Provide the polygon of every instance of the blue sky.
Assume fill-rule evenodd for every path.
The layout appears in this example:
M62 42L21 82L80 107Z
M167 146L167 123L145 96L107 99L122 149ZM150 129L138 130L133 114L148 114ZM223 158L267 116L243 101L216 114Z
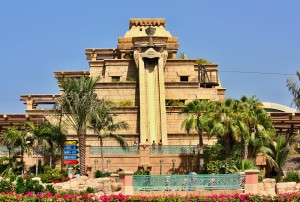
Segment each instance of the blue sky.
M259 0L247 1L234 0L222 1L211 0L203 1L199 0L191 1L163 1L159 0L145 1L140 0L132 1L103 1L91 0L87 1L71 0L56 0L46 1L34 0L21 1L12 0L0 2L0 67L1 71L0 86L1 95L0 102L0 113L24 113L25 106L19 99L21 94L58 94L58 88L52 72L62 70L88 70L88 63L84 55L85 48L115 48L117 44L117 38L124 35L128 28L130 18L147 17L153 18L157 17L166 18L166 27L173 36L178 36L181 45L179 53L184 52L188 58L204 58L218 64L223 87L227 88L226 97L239 98L243 95L251 96L255 95L262 101L274 102L286 105L290 105L292 98L286 87L286 79L291 76L296 79L295 72L300 69L300 1L296 0L284 1ZM261 72L259 73L239 73L230 71L249 72ZM280 74L263 74L261 73L282 73Z

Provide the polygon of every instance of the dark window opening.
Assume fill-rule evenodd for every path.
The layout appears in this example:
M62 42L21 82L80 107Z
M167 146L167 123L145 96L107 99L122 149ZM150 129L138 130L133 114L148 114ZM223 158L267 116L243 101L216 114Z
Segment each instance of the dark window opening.
M112 76L111 79L112 77L112 82L119 82L120 80L120 76Z
M187 82L188 80L188 76L180 76L180 81L183 82Z

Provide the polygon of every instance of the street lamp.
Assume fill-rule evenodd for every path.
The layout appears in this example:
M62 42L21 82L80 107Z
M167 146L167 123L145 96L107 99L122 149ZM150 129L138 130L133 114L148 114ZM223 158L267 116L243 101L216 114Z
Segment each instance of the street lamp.
M109 158L107 161L107 170L109 173L109 165L111 161Z
M172 159L172 174L174 174L175 169L175 165L176 159Z
M160 159L159 163L160 161L160 176L162 173L162 169L164 160L162 159Z
M98 160L96 159L94 160L95 166L95 172L97 170L97 166Z

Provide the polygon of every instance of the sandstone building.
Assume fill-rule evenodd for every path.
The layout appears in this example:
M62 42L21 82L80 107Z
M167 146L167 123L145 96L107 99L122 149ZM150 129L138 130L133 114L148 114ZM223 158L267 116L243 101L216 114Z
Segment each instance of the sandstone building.
M114 171L120 168L135 171L137 167L152 168L153 173L184 172L192 170L197 166L196 158L194 158L195 148L198 143L197 133L187 136L181 125L185 117L178 113L183 105L195 99L203 99L220 100L224 98L225 88L222 87L218 73L218 64L197 64L196 59L188 59L184 54L178 58L180 44L178 42L178 37L172 36L170 32L166 30L166 20L161 18L130 19L129 29L123 37L118 37L117 48L87 48L85 52L90 69L81 71L60 71L54 72L56 78L81 77L81 76L100 77L96 89L97 97L112 101L117 106L113 109L119 121L123 120L129 122L129 129L116 132L126 138L129 145L133 145L134 141L139 142L141 147L139 151L133 149L126 152L118 150L117 143L112 139L105 139L104 145L108 146L105 157L107 168ZM0 114L0 131L2 132L14 124L20 124L25 120L40 124L46 121L54 122L52 106L61 94L52 95L21 95L21 100L27 105L26 114L12 115ZM99 141L93 131L89 131L87 138L87 166L94 169L100 168ZM164 147L164 152L151 149L150 145L153 141L157 143L161 140ZM75 131L69 131L68 138L72 140L76 139ZM204 144L212 144L205 138Z
M85 53L90 67L89 71L70 72L60 71L55 72L55 77L77 77L81 76L100 77L96 90L99 97L112 101L117 105L115 112L118 116L118 120L126 120L130 126L129 130L117 132L126 137L129 142L136 141L142 143L155 141L156 143L161 140L164 145L192 144L196 144L197 140L191 143L189 139L183 137L186 133L181 127L183 117L178 114L180 106L194 99L211 99L216 100L223 99L225 90L220 84L220 80L218 77L218 65L214 64L207 64L199 65L195 63L195 59L177 58L178 50L180 45L177 37L172 36L170 32L166 30L166 20L160 19L130 19L129 29L123 37L119 37L118 40L117 48L86 48ZM38 104L53 104L55 100L59 95L22 95L21 100L27 104L27 113L31 114L35 114L40 111ZM90 145L95 145L92 141Z

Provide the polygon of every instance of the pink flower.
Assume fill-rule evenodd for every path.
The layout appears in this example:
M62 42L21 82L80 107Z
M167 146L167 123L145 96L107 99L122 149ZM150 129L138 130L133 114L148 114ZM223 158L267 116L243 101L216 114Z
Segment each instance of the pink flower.
M33 196L34 194L34 192L29 192L25 195L28 196Z
M42 199L43 198L42 194L38 193L37 192L36 197L39 197L37 198Z

